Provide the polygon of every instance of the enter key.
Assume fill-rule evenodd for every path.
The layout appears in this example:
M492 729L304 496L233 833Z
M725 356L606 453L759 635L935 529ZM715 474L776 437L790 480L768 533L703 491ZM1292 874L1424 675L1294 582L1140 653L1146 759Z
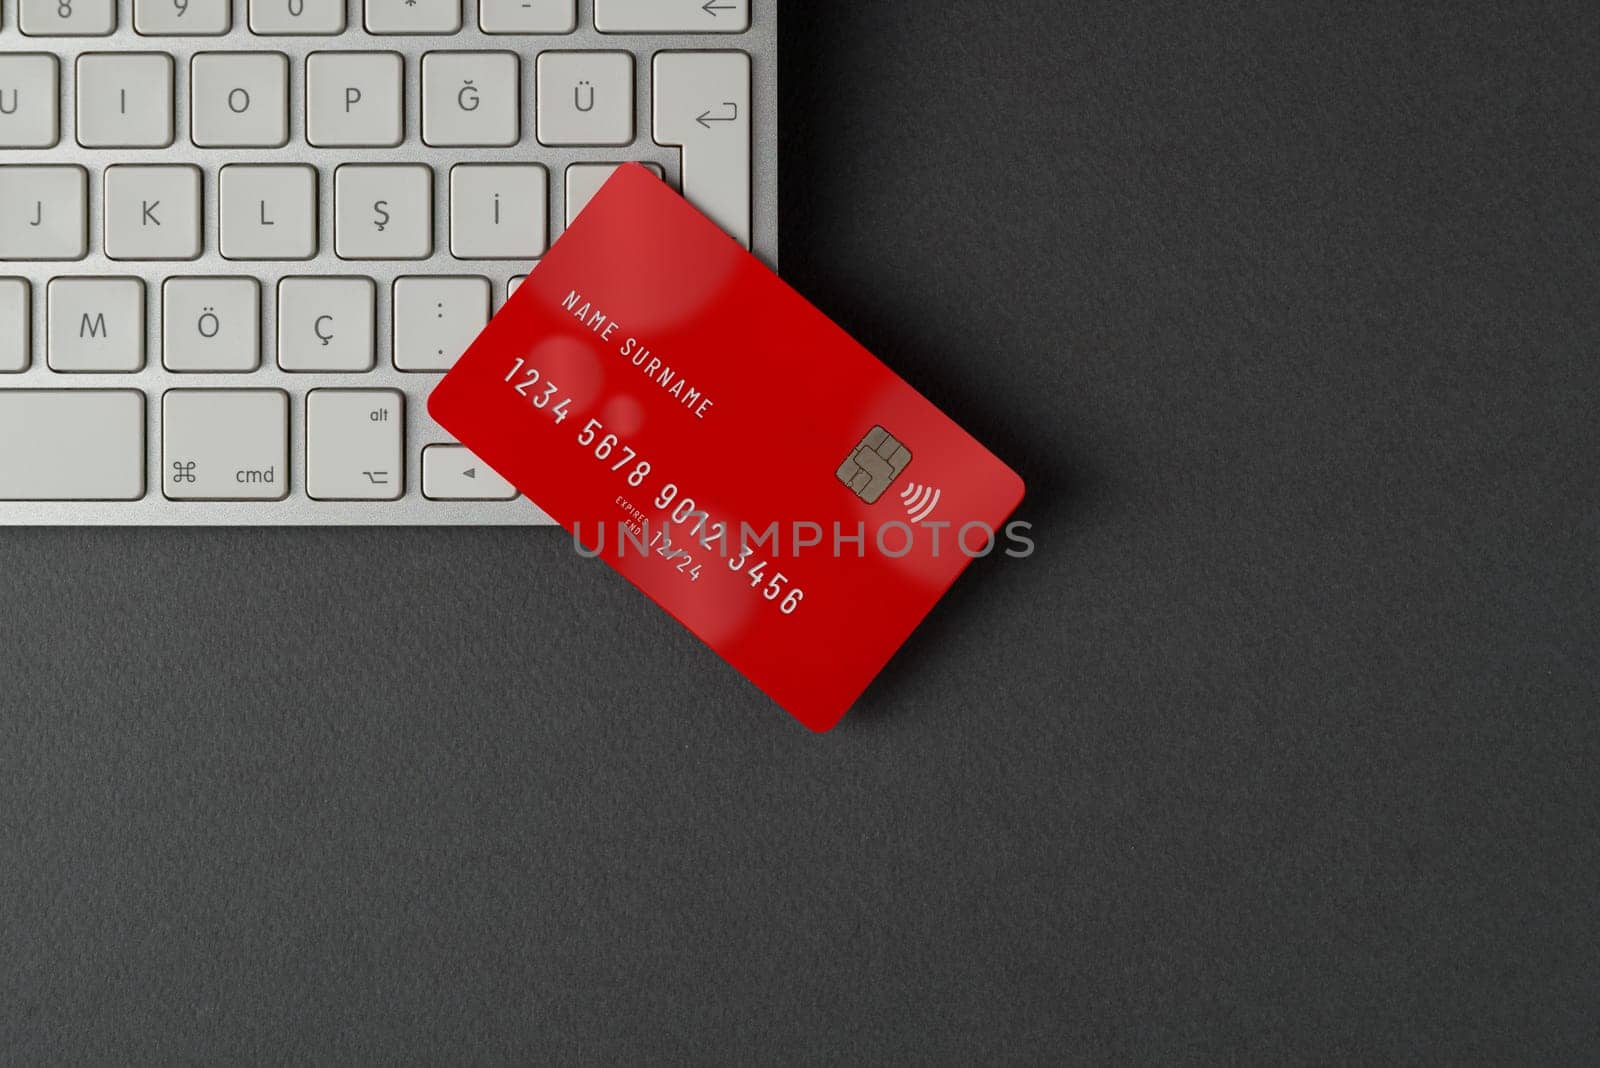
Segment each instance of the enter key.
M682 190L686 199L749 250L751 244L751 128L750 113L751 67L749 54L737 51L661 52L654 58L654 139L662 145L682 148Z

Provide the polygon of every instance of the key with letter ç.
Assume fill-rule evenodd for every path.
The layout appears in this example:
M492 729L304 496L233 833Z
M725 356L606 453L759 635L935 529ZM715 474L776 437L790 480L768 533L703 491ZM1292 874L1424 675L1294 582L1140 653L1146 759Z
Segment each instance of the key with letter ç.
M322 278L283 278L278 288L278 364L283 370L294 372L366 372L374 367L375 282L365 277Z

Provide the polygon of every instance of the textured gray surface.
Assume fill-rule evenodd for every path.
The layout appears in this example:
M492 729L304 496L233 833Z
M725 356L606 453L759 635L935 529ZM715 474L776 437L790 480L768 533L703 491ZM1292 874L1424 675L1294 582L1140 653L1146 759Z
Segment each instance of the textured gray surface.
M784 260L787 277L1024 472L1041 553L969 573L835 735L808 737L610 572L539 530L0 531L4 707L0 722L0 1061L524 1062L1583 1061L1596 1055L1600 502L1597 16L1580 4L1007 5L815 2L785 25Z

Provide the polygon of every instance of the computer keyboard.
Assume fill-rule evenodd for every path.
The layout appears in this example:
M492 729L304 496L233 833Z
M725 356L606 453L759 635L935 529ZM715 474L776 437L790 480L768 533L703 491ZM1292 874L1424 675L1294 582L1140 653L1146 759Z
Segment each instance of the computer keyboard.
M547 518L428 419L425 397L528 270L621 161L642 161L768 263L776 267L776 0L0 0L0 525L542 524Z

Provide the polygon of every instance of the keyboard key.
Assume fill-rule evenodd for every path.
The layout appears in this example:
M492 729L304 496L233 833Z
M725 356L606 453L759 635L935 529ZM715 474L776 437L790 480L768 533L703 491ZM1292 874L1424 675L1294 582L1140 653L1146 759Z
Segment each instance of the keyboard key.
M404 140L403 105L403 59L398 52L316 52L306 60L306 118L308 143L321 147L395 147Z
M343 33L346 27L345 0L249 0L249 25L252 33L265 36L280 35L335 35Z
M283 370L294 372L366 372L375 367L375 284L370 278L344 277L336 278L284 278L278 285L278 364Z
M565 220L569 227L577 216L621 164L603 163L572 164L566 169L565 184ZM658 164L646 163L645 167L650 170L659 178L664 178L664 171Z
M0 500L137 500L145 495L145 394L134 390L0 390Z
M317 171L308 165L253 165L231 164L220 170L220 248L224 258L240 260L299 260L314 257L317 246Z
M163 365L173 372L253 372L260 366L260 284L255 278L170 278L163 284L162 340Z
M397 278L393 294L393 359L397 370L422 372L449 370L489 321L491 293L488 279L480 277L417 277Z
M87 172L79 166L0 166L0 260L78 260L87 256Z
M105 218L104 245L107 258L119 260L193 260L201 254L201 171L192 165L119 165L106 168L104 208Z
M231 26L231 3L227 0L134 0L134 26L137 33L147 36L215 36L227 34Z
M533 259L543 254L548 244L548 173L541 164L508 164L464 165L453 166L450 175L450 239L452 255L460 259Z
M55 278L49 282L47 292L47 361L50 369L60 372L136 372L143 368L145 353L145 305L144 282L135 278Z
M317 500L397 500L404 494L404 397L399 391L318 389L307 394L307 494Z
M288 494L288 395L280 390L206 390L172 389L164 393L162 408L162 483L164 495L171 500L283 500Z
M661 145L682 147L682 193L689 201L748 249L751 241L751 199L750 58L745 52L661 52L654 59L654 139Z
M459 32L462 26L461 0L364 0L366 29L373 34L453 34Z
M113 33L116 23L116 0L20 0L19 25L23 34L31 36L104 36Z
M743 33L750 28L749 0L595 0L595 23L598 30L608 33Z
M537 137L546 146L581 145L627 146L634 140L634 75L632 54L624 52L543 52L537 59Z
M480 0L480 26L483 32L493 34L565 34L574 32L577 27L576 0Z
M165 147L174 143L173 60L165 53L91 53L80 56L77 65L76 137L83 147Z
M432 254L432 171L427 165L374 164L345 164L335 171L335 248L338 256L345 259L423 259Z
M253 53L196 53L191 62L191 121L193 142L200 147L281 147L288 141L288 59L279 52Z
M458 445L430 445L422 451L422 492L425 497L435 500L461 500L500 501L513 500L519 495L515 487L482 462L466 447Z
M59 66L55 55L37 54L0 55L0 148L46 148L55 146L59 140Z
M510 146L519 140L519 65L517 56L510 52L430 52L422 58L422 135L425 143L432 146Z
M25 371L30 363L31 307L29 282L18 278L0 278L0 373L11 373Z

